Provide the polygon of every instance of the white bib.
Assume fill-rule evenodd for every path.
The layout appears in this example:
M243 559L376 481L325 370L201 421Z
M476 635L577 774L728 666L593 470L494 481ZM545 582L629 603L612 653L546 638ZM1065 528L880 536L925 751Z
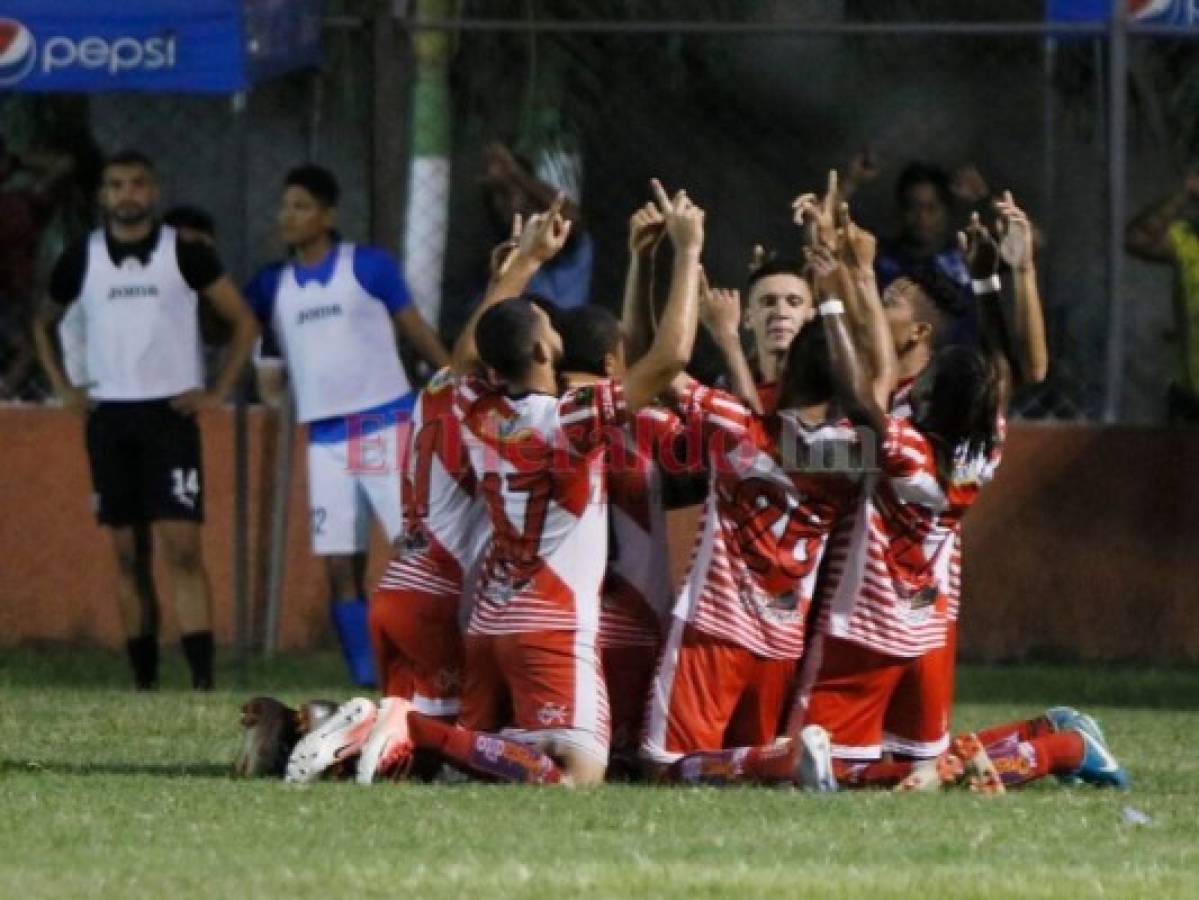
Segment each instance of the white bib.
M364 411L388 402L408 392L410 385L401 365L391 315L383 302L369 294L357 281L353 272L354 245L346 243L337 246L334 267L327 284L311 280L300 286L293 265L287 264L281 273L274 305L273 320L295 393L298 421L307 422Z
M128 401L160 399L203 387L203 367L198 321L197 294L187 285L178 267L175 230L163 225L157 243L145 265L135 257L126 257L119 266L112 262L103 230L94 231L89 239L86 270L79 301L86 324L86 374L95 383L89 394L99 400Z

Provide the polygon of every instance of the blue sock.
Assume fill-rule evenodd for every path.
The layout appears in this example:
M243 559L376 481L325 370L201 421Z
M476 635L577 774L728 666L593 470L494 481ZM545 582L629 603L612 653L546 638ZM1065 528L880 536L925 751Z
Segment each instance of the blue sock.
M351 677L355 684L364 687L375 687L376 679L373 652L368 629L368 609L366 601L360 597L332 601L330 608L331 617Z

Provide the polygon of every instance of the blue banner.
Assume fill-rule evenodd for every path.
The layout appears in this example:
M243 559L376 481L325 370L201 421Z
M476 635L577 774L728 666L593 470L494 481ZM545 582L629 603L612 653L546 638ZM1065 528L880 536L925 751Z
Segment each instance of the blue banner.
M1129 22L1136 24L1171 26L1183 29L1199 29L1199 0L1128 0ZM1107 22L1112 16L1113 0L1047 0L1047 20L1061 22Z
M319 0L5 0L0 18L0 90L58 92L144 91L149 92L230 93L242 90L258 79L319 62Z

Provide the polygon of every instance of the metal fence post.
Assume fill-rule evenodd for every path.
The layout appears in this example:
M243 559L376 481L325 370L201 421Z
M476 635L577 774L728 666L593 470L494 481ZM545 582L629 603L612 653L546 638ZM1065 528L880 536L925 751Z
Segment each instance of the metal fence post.
M1119 420L1124 371L1125 323L1123 240L1126 211L1127 62L1127 0L1113 0L1109 37L1109 99L1110 111L1108 119L1109 231L1109 306L1104 407L1103 418L1106 423L1113 423Z

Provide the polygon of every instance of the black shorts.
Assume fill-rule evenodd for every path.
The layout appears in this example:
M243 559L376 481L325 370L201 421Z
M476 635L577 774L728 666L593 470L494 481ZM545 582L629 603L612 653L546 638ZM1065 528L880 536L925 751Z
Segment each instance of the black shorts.
M164 400L134 402L101 402L87 415L86 442L94 492L94 506L98 522L109 527L122 527L158 520L203 521L201 442L195 417L178 413Z

